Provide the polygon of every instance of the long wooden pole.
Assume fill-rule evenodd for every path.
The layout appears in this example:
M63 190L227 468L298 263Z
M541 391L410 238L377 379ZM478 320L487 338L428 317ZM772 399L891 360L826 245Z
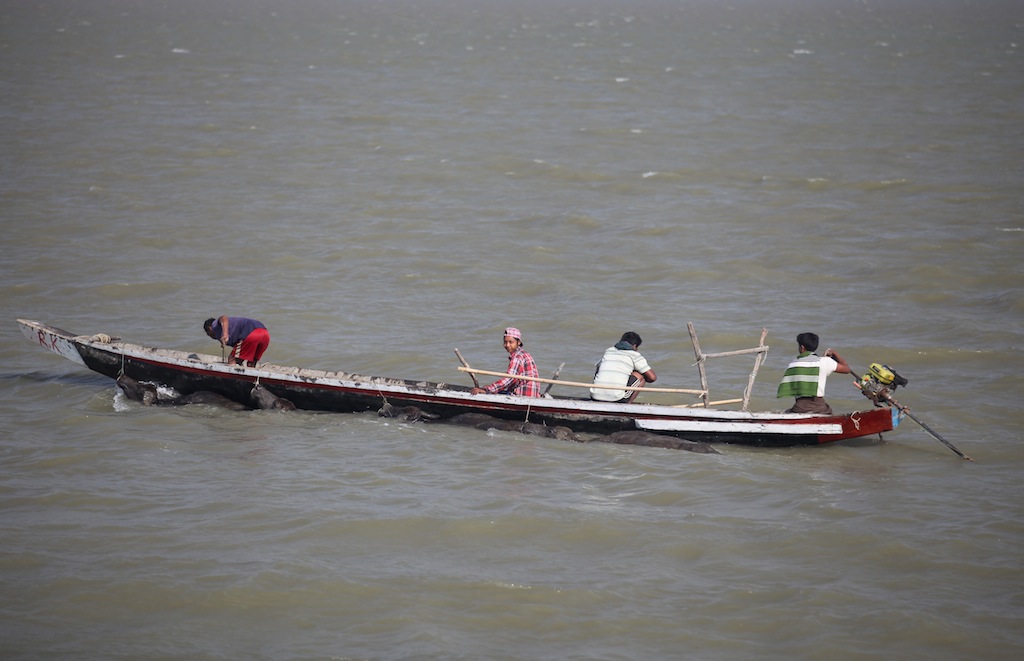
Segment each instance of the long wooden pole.
M759 345L756 349L757 353L755 360L754 366L749 376L747 386L744 391L743 398L742 410L747 412L755 380L760 367L769 349L764 343L767 335L767 328L762 328Z
M761 346L745 349L730 351L707 354L703 354L703 359L712 358L734 356L755 353L767 353L768 347L763 345L763 339L767 332L767 329L762 329L763 333L761 342Z
M454 351L460 361L467 370L468 372L469 365L460 352L456 347ZM475 374L471 371L469 372L475 387L479 388L480 386Z
M515 379L519 380L534 381L540 383L556 383L569 386L591 388L601 388L615 390L641 390L645 392L680 393L704 395L706 391L689 389L680 389L628 386L600 385L589 383L557 380L521 375L510 375L506 372L501 372L478 369L467 367L459 367L457 370L474 374L494 376L511 376Z
M705 357L702 353L693 323L688 321L687 326L688 330L694 350L700 378L700 384L703 391L702 397L705 407L709 407L709 388L705 365Z
M551 376L552 383L549 383L541 395L546 395L550 391L554 384L553 382L557 380L559 376L561 371L565 364L563 361Z
M741 398L732 399L712 401L708 402L706 406L712 406L739 403L743 401L742 397ZM690 408L703 407L706 405L702 402L692 404L687 404L673 405L672 408Z

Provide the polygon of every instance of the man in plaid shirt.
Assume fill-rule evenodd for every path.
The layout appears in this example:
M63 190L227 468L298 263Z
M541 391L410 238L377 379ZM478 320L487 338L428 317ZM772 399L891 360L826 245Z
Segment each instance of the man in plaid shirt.
M509 355L508 375L482 388L472 388L472 394L507 394L530 397L541 397L538 381L518 379L514 377L519 376L540 377L532 356L523 349L523 344L520 330L510 326L504 330L503 346Z

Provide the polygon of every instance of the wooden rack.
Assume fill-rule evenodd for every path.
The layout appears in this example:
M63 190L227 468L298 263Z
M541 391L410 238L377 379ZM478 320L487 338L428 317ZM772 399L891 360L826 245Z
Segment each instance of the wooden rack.
M704 393L702 397L705 407L709 407L712 403L708 401L708 381L705 366L706 360L710 358L732 356L748 354L756 354L753 368L748 378L748 382L743 394L742 400L732 400L742 402L742 410L747 412L755 378L770 348L764 343L768 332L766 328L762 328L758 347L754 348L708 354L702 353L698 339L693 324L688 322L687 327L693 345L702 388Z

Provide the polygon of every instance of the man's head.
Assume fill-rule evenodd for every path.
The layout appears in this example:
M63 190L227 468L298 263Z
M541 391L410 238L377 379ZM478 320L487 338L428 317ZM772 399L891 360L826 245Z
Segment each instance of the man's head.
M802 347L806 351L813 352L817 350L819 343L819 338L815 333L805 332L798 335L797 338L798 345Z
M504 330L503 341L503 345L510 355L517 349L523 345L521 333L519 329L513 327L509 327Z
M209 318L204 322L203 327L206 334L212 338L216 339L215 335L212 329L213 325L215 322L215 318Z
M623 334L619 342L624 341L637 348L642 344L642 339L636 332L630 331Z

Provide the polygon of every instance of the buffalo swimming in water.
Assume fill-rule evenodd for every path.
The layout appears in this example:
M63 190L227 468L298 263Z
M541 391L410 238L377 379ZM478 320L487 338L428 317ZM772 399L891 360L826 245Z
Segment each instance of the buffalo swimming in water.
M124 393L128 399L139 402L145 406L178 406L196 404L204 404L217 406L233 410L245 410L250 407L219 394L207 391L199 391L178 397L160 399L156 385L140 382L122 373L116 380L116 384Z
M670 436L637 430L626 430L593 439L588 442L597 442L655 447L684 450L697 453L712 454L721 454L708 443L691 441Z
M414 422L422 420L430 421L440 419L439 415L426 412L415 406L396 407L386 402L378 411L378 416L383 417L394 418L406 422Z
M257 383L250 392L250 397L255 404L257 408L267 410L283 410L288 411L296 409L295 403L285 398L277 396L261 385Z
M580 441L578 437L570 428L561 426L550 427L546 425L536 423L512 421L499 419L485 414L475 413L464 413L445 421L454 424L465 425L484 430L492 429L516 432L531 435L535 435L562 440Z

